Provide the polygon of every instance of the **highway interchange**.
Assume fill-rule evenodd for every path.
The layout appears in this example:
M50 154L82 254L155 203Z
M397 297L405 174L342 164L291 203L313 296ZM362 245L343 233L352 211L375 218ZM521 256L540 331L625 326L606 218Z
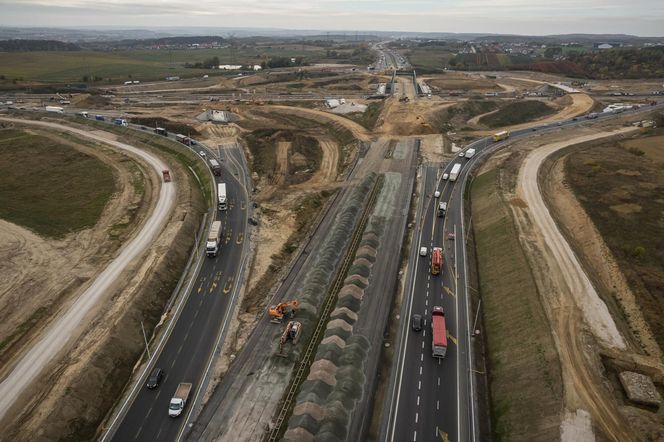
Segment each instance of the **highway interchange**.
M474 441L480 439L475 378L478 369L473 362L472 323L476 312L471 310L467 281L463 195L472 167L496 148L534 133L587 123L586 119L576 118L557 123L514 131L507 141L496 143L487 137L464 147L477 149L477 153L471 160L458 157L443 167L439 164L424 164L421 169L421 198L418 204L415 225L416 238L410 251L409 266L396 352L383 414L380 439L385 441L426 440ZM213 215L222 221L225 239L219 257L206 259L199 244L193 275L186 287L186 294L176 306L174 315L135 384L106 431L101 440L127 441L134 440L179 440L200 409L198 405L208 380L209 368L222 343L239 290L248 253L247 226L249 211L247 165L239 146L225 146L222 151L201 146L209 155L225 158L222 176L214 179L228 184L230 207L226 212L213 211ZM448 350L446 359L435 359L431 357L430 314L433 305L444 306L449 334ZM174 420L167 415L168 403L179 382L193 382L194 394L182 417ZM441 275L431 276L430 255L421 258L418 253L420 246L444 248L444 269ZM166 377L161 387L153 391L143 388L145 379L152 368L157 366L166 370ZM422 332L416 333L410 330L410 319L413 313L423 314L426 322ZM459 177L455 182L442 180L443 173L448 173L455 162L464 162ZM436 211L438 201L448 201L448 208L445 217L438 217ZM598 121L623 115L599 114ZM433 197L435 189L440 191L440 198ZM640 111L631 109L624 114Z

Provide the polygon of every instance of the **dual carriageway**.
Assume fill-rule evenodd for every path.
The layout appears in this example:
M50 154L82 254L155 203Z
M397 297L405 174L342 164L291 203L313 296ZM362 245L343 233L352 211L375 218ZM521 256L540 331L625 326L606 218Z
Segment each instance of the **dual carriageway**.
M383 413L380 437L381 441L424 440L476 441L480 439L477 405L476 377L478 370L474 363L472 327L476 312L469 297L465 243L466 235L463 208L463 196L472 168L492 152L514 139L526 137L536 131L550 130L585 123L585 120L570 119L559 123L514 131L508 140L496 143L486 137L465 147L477 149L477 154L471 159L456 158L444 167L439 164L425 164L420 168L422 188L415 224L416 238L409 257L409 267L395 357ZM175 308L175 315L158 343L153 355L101 440L181 440L200 407L200 398L207 384L210 365L220 350L240 287L248 254L247 225L249 214L249 181L245 159L239 146L225 146L222 151L197 144L212 157L225 157L223 174L216 181L226 182L231 199L228 211L218 213L224 227L225 240L220 255L214 259L205 258L200 246L196 257L193 275L186 287L187 294ZM450 339L446 359L434 359L431 355L430 311L435 304L444 307ZM194 383L194 397L181 418L173 421L167 414L168 402L178 383L187 381ZM444 269L441 275L431 276L430 259L417 256L420 246L444 248ZM162 367L168 375L158 390L143 389L145 377L154 366ZM426 321L423 331L417 334L410 330L410 317L415 313L422 314ZM464 163L457 181L443 181L442 176L457 162ZM440 201L448 201L447 215L438 218L436 211L438 200L432 196L435 190L440 190ZM598 120L614 118L614 114L600 114ZM640 111L631 110L620 116ZM448 239L450 233L454 235L454 240Z

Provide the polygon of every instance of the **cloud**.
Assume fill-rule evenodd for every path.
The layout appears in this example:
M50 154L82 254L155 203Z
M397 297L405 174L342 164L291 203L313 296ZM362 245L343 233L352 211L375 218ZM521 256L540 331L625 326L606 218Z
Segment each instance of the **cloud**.
M623 0L558 0L554 2L538 0L415 0L409 1L373 0L198 0L194 2L181 0L95 0L28 0L16 1L0 0L0 8L3 12L0 24L19 26L40 26L113 25L137 27L162 26L269 27L275 28L367 31L376 30L447 32L482 32L539 34L570 32L601 32L661 35L664 28L664 2L651 0L633 0L627 3Z

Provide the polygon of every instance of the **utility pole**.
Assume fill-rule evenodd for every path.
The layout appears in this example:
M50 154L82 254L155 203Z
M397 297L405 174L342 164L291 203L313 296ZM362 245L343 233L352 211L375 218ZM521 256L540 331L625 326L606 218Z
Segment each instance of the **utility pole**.
M473 336L477 336L475 335L480 333L476 333L477 331L476 325L478 320L480 310L481 306L481 302L482 300L480 298L478 305L473 327Z
M141 321L141 327L144 339L144 341L146 346L146 350L148 355L148 359L151 359L151 354L150 352L146 334L144 326L143 321Z

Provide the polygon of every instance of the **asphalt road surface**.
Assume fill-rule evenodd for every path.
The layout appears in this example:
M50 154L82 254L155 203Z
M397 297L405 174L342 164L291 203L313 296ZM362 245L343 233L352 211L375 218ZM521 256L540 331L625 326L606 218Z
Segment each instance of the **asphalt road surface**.
M239 146L226 147L218 156L223 157L223 171L221 177L215 177L218 182L226 182L229 203L227 211L217 211L217 217L222 223L222 247L217 257L201 257L197 274L189 288L188 295L173 327L168 334L164 345L146 371L147 376L154 366L165 370L166 375L161 385L152 391L144 387L145 375L142 383L112 424L108 432L102 440L127 441L170 441L179 439L204 390L205 378L213 358L220 349L239 286L246 254L245 243L248 214L246 184L246 166ZM183 414L175 419L168 416L168 405L180 382L189 382L194 385Z
M62 350L65 345L78 337L76 330L82 320L108 293L109 288L117 279L128 264L146 250L162 228L175 202L177 177L173 177L174 181L161 186L159 198L155 207L142 229L127 243L123 246L118 255L99 275L95 280L74 302L42 335L38 340L13 368L11 372L0 385L0 416L1 418L19 396L41 372L52 359ZM0 120L68 132L130 152L146 161L155 172L161 176L161 171L168 168L160 159L142 150L118 141L109 140L101 136L82 130L55 123L5 118Z

